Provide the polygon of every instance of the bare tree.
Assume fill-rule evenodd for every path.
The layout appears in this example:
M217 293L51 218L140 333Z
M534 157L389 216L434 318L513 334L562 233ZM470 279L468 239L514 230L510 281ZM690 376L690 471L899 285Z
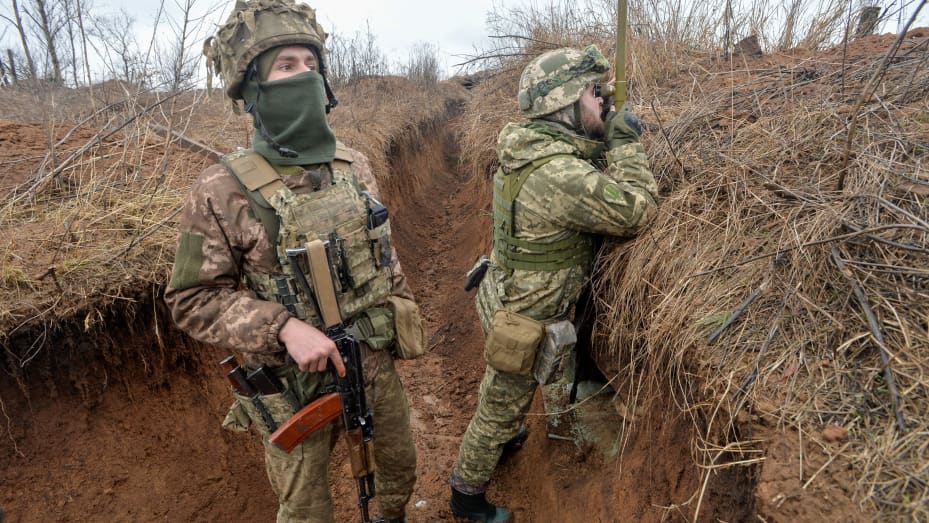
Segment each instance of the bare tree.
M72 71L72 76L75 87L80 85L80 79L78 73L77 46L75 41L76 37L75 25L77 16L76 12L76 7L73 0L60 0L64 9L64 28L67 34L68 51L70 52L70 64Z
M18 81L16 66L16 62L13 51L12 49L8 48L7 51L8 62L6 63L12 84Z
M15 76L10 74L11 68L0 57L0 83L5 86L7 86L14 82L15 82Z
M192 51L191 43L201 41L204 36L204 17L194 18L193 12L198 0L179 0L174 3L181 10L178 18L168 16L167 21L173 36L167 49L162 49L156 53L156 59L160 80L171 92L175 92L191 85L195 76L200 54Z
M83 69L85 74L85 78L88 86L92 86L92 81L90 72L87 48L87 33L85 30L83 22L83 11L85 8L90 9L90 2L82 3L82 0L75 0L76 11L76 16L78 27L80 33L83 59Z
M328 48L330 80L335 87L346 85L360 78L374 76L391 74L391 68L388 60L378 47L375 36L368 24L364 33L357 31L353 37L347 38L334 34L330 36Z
M45 46L52 69L51 81L58 83L63 80L62 71L56 40L57 30L55 26L53 16L54 12L52 6L44 0L32 0L33 4L34 12L28 11L26 12L37 26Z
M26 32L26 28L22 18L17 0L11 0L13 19L0 15L6 20L13 24L19 35L24 54L25 55L31 78L37 78L37 70L30 50L29 43ZM11 60L12 60L12 54L8 52Z
M111 75L127 82L132 83L143 80L144 74L144 62L141 57L138 46L133 36L133 26L136 20L122 8L118 14L108 17L103 16L93 19L92 38L89 43L101 58ZM99 43L99 47L95 44L94 39Z

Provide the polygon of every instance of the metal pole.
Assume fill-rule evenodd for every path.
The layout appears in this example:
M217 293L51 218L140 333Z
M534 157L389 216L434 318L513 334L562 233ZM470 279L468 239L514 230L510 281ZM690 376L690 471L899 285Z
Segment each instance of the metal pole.
M627 0L618 0L617 11L617 22L616 45L615 59L614 104L619 111L626 101L627 95L627 83L625 74L626 56L627 3Z

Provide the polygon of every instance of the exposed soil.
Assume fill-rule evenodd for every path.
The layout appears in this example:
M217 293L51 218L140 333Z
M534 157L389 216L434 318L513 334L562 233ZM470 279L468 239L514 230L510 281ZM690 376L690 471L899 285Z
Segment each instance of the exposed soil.
M42 335L57 349L38 354L19 383L9 379L0 383L2 413L0 439L0 501L9 522L67 521L271 521L277 506L265 476L260 445L255 435L225 433L219 426L229 402L228 387L214 367L224 353L193 345L176 331L157 331L151 326L167 322L158 300L142 299L133 310L108 316L108 338L99 344L82 341L82 323L65 323ZM459 440L474 410L483 369L482 340L471 294L462 289L464 274L489 245L489 180L472 180L458 172L456 141L445 123L420 129L422 137L393 147L390 178L382 189L383 199L391 210L398 251L431 328L430 351L420 360L397 363L410 398L420 477L408 510L409 522L449 521L447 478L456 459ZM701 485L691 454L691 420L679 414L670 399L659 401L647 410L626 441L622 461L612 449L548 438L539 394L528 422L530 438L519 452L505 460L491 484L489 497L512 507L518 521L684 521L690 509L679 509ZM703 502L702 521L744 521L752 519L752 483L733 473L711 481ZM330 467L337 521L357 521L355 489L340 448ZM587 405L603 411L604 426L618 436L619 418L609 400ZM20 137L37 129L4 122L4 135Z

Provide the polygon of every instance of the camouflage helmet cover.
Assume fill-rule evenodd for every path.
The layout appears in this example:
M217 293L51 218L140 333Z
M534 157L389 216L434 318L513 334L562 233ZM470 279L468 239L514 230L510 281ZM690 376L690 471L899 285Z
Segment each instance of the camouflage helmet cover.
M267 50L284 45L308 45L314 48L319 59L320 72L325 75L327 70L324 43L328 35L317 22L315 11L307 5L289 0L237 0L234 10L215 36L205 40L203 52L207 60L208 73L207 78L210 85L212 73L220 75L226 88L226 95L233 100L242 99L241 88L250 64L257 57Z
M552 113L570 105L578 100L589 83L599 80L610 70L610 64L595 45L589 45L585 49L563 48L548 51L530 62L523 71L519 81L518 105L526 117L533 118Z

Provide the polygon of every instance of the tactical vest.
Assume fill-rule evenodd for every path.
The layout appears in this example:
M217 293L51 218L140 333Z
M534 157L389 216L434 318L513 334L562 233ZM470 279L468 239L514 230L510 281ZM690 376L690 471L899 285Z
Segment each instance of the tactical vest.
M279 275L250 273L245 275L245 284L262 299L282 303L295 316L319 328L321 324L311 298L304 292L286 249L304 248L307 242L316 239L326 242L330 266L343 321L348 322L358 313L385 301L391 290L390 268L389 221L374 225L370 220L371 200L367 194L359 192L351 166L352 158L348 152L339 148L331 165L332 182L309 194L294 194L284 183L280 175L263 157L251 150L242 150L225 155L221 161L240 183L254 213L274 242L283 274ZM305 256L298 256L302 271L310 279Z
M497 171L494 178L493 205L493 251L496 262L509 273L516 269L536 271L555 271L575 266L589 265L593 257L593 246L591 238L585 234L573 232L567 237L555 242L545 243L517 238L515 234L515 203L518 195L528 177L537 169L558 158L575 158L569 154L557 154L535 160L518 170L507 173L501 166Z

